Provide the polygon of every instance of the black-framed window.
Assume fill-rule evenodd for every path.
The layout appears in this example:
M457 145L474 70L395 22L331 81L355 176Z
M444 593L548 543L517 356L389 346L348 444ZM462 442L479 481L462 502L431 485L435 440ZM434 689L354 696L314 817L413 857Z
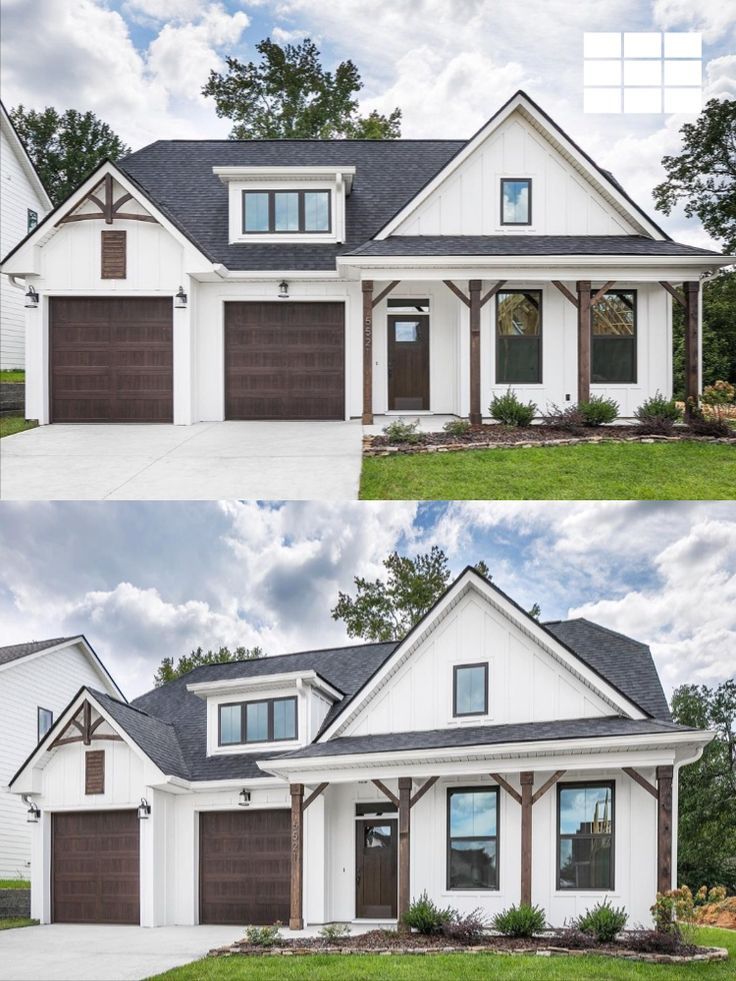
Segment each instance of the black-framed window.
M592 340L591 359L591 382L596 383L635 383L637 379L637 295L635 290L614 290L607 292L591 309Z
M453 666L453 713L454 717L488 714L488 663L471 663Z
M501 225L530 225L532 218L532 178L501 178Z
M28 208L27 211L27 232L29 233L38 226L38 214L35 210Z
M447 789L447 888L453 890L498 890L499 796L498 787L465 787Z
M535 384L542 382L542 359L541 355L542 325L542 290L500 290L496 295L496 382L503 384Z
M284 698L257 700L245 702L225 704L218 706L218 745L223 746L238 745L255 742L271 742L297 739L297 699L293 696Z
M562 890L612 890L614 886L615 799L615 787L613 781L597 781L563 784L558 784L557 798L558 826L557 870L557 889Z
M245 190L243 194L243 204L242 225L244 234L330 233L331 229L331 192L327 190Z
M53 713L51 710L41 707L37 707L37 741L40 742L53 725Z

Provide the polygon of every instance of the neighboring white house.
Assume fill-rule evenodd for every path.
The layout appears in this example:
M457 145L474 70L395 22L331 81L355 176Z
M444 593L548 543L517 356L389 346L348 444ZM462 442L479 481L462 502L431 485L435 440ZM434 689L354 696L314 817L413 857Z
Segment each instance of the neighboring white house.
M98 170L2 263L2 272L29 285L26 412L40 421L173 421L182 425L209 419L373 418L374 413L439 413L482 419L493 395L511 387L538 404L574 402L594 394L613 396L628 417L647 396L672 390L672 298L686 306L687 395L700 391L699 289L701 279L734 259L675 242L523 92L517 92L470 140L306 141L160 141Z
M21 140L4 106L0 101L0 255L5 255L31 232L52 207L51 201ZM0 369L24 368L24 331L25 327L23 291L12 286L6 277L0 280Z
M78 636L25 643L0 647L0 817L0 878L28 877L31 854L31 837L24 802L7 790L8 783L20 764L38 744L74 696L85 686L93 686L120 700L124 697L85 638Z
M676 883L677 793L679 768L698 759L713 734L674 724L647 645L582 619L540 624L474 569L467 568L402 642L378 643L203 666L126 704L89 687L75 697L10 783L13 793L27 796L33 816L32 915L42 921L123 922L147 925L270 922L393 921L423 889L440 904L492 914L520 899L542 905L554 926L606 897L628 910L632 923L646 923L655 893Z

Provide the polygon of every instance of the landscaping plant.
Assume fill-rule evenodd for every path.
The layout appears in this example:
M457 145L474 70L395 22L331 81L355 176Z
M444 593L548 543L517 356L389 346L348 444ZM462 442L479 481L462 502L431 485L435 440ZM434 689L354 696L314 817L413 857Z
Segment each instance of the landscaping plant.
M563 408L551 402L548 406L547 411L542 413L542 420L544 425L571 432L576 432L584 426L585 422L581 411L576 404L571 404Z
M669 399L657 390L655 395L646 400L633 412L644 432L655 434L667 434L673 432L674 424L682 418L682 411L673 399Z
M272 947L281 940L280 930L281 924L278 922L270 926L256 927L258 926L247 926L245 932L246 941L251 945L259 947Z
M492 925L495 930L506 936L528 938L543 931L546 927L546 915L544 909L540 907L522 903L517 906L513 905L507 908L493 918Z
M464 436L470 431L471 427L469 420L459 418L450 420L444 424L443 431L455 437L460 437Z
M441 926L441 933L446 939L464 943L470 943L480 940L488 928L488 922L481 909L477 908L470 912L464 914L454 910L452 918Z
M382 429L389 443L393 445L406 444L419 444L422 440L422 434L418 431L419 419L412 423L406 422L402 418L392 422Z
M657 893L655 902L650 909L654 920L656 930L661 933L671 933L679 940L687 943L691 942L694 930L695 914L695 905L693 895L688 886L684 885L677 889Z
M319 931L319 936L326 940L333 941L348 938L351 934L351 930L349 924L345 923L338 923L334 924L328 924L322 927Z
M444 925L457 918L456 912L452 907L442 908L438 907L429 897L425 889L418 899L413 900L409 907L402 917L402 922L406 925L422 934L435 934L441 932Z
M583 425L589 427L595 427L614 422L619 414L619 406L614 400L600 396L591 396L589 400L580 402L577 407L583 419Z
M510 387L504 395L494 396L489 407L489 413L494 420L510 426L523 427L531 426L537 407L534 402L522 403Z
M574 922L573 926L585 934L594 936L599 943L611 943L623 929L629 917L624 908L614 908L607 899L589 909Z

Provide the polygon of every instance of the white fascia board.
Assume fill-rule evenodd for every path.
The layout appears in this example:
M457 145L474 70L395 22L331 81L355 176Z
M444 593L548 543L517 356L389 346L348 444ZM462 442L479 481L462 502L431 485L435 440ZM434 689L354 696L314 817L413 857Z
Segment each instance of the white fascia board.
M58 644L47 647L35 652L2 664L0 664L0 672L10 669L17 665L26 664L38 658L46 655L75 645L84 640L83 635L79 635L69 639Z
M696 276L736 264L736 256L642 256L638 261L636 257L616 255L566 255L520 256L507 255L489 256L373 256L347 255L337 257L337 267L366 269L365 279L375 278L374 269L382 270L388 280L395 274L404 277L413 270L418 272L416 277L449 278L480 269L487 269L497 276L521 278L521 274L527 271L538 274L547 269L551 277L574 280L580 271L598 270L602 274L606 271L617 274L619 278L666 277L676 279L678 275Z
M314 670L302 671L218 680L190 684L186 686L188 691L200 697L205 699L211 696L231 694L235 692L247 692L280 687L288 688L295 687L298 680L325 693L334 701L341 699L344 694L332 686L317 674Z
M99 657L83 635L79 635L66 641L48 647L0 665L0 672L10 669L17 665L26 664L37 659L77 645L81 647L92 666L106 686L112 690L107 693L127 703L127 700L107 670Z
M247 778L193 781L168 775L161 786L166 788L170 793L210 793L214 791L223 791L247 789L270 789L285 786L283 777L267 776L256 778Z
M296 180L308 180L324 178L330 178L334 180L340 177L346 182L346 194L350 193L352 183L356 170L355 166L332 166L326 165L284 166L262 165L250 165L246 166L213 166L212 171L222 182L226 184L232 181L253 181L278 178Z
M270 283L277 283L281 280L298 280L303 281L316 280L327 280L340 281L342 278L336 270L275 270L271 271L255 270L230 270L222 264L215 264L213 270L218 279L230 281L260 281ZM282 302L288 303L288 299Z
M13 148L31 185L47 211L53 208L52 202L37 172L35 167L4 106L0 101L0 109L3 123L3 127L9 142Z

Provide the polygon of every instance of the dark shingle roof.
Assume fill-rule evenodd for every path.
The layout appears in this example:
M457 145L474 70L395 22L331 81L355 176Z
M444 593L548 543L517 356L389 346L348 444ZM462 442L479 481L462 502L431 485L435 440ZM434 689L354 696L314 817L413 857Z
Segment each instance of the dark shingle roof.
M77 639L76 635L75 637L63 637L55 638L39 641L34 641L0 647L0 664L8 663L49 648L56 646L65 642L69 642Z
M477 256L580 255L660 256L715 256L716 252L667 240L660 241L637 235L611 235L597 236L567 235L532 235L448 236L391 236L382 240L365 242L349 254L357 256L393 257L404 256Z

